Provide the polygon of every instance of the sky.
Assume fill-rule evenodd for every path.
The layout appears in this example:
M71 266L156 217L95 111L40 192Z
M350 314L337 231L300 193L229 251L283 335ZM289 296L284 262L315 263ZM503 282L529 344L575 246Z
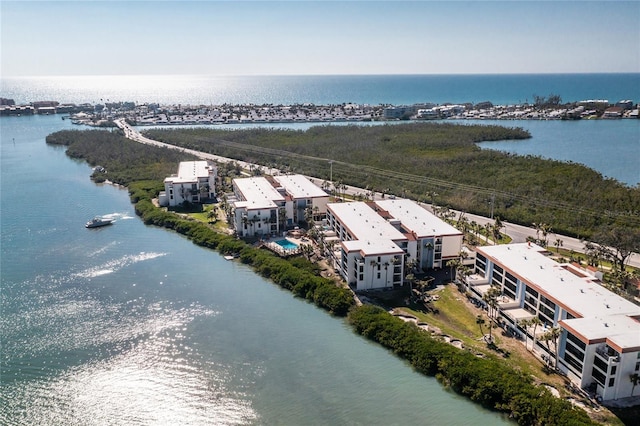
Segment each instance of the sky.
M322 1L197 1L193 2L153 1L0 1L0 75L4 77L76 75L282 75L369 74L467 74L640 72L640 1Z

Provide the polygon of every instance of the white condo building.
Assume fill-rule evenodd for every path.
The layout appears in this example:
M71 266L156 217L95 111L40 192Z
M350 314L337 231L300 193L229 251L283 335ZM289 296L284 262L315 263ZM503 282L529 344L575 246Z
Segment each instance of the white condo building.
M439 219L413 201L397 199L372 203L359 202L331 203L327 205L327 222L340 246L337 252L335 262L337 269L350 286L358 290L388 288L403 285L405 263L411 262L416 268L423 270L444 266L446 260L458 257L462 242L462 233Z
M213 165L206 161L188 161L179 163L178 174L168 177L164 180L165 190L160 192L159 197L159 204L162 206L169 206L173 207L181 205L185 202L196 203L215 198L215 186L217 175L217 168Z
M242 237L248 237L279 234L286 227L305 221L305 210L309 208L317 215L324 216L329 197L323 190L301 175L285 175L273 177L257 177L233 179L233 190L237 201L233 202L234 213L234 224L237 234Z
M305 221L305 209L310 208L314 215L325 217L329 198L326 192L302 175L298 174L296 175L286 175L274 176L275 180L292 200L292 211L290 217L292 223L297 223Z
M411 238L416 240L416 244L408 244L409 259L417 259L417 268L425 270L443 267L447 261L459 257L463 240L462 232L437 217L413 201L405 199L395 199L375 202L375 207L378 212L395 220L400 222L402 228L409 233Z
M581 388L591 390L603 400L610 400L640 395L640 386L634 386L630 379L633 374L640 374L640 307L602 287L598 278L571 264L560 264L545 255L546 251L537 245L527 243L481 247L477 248L475 274L467 278L469 290L480 298L492 285L502 290L498 302L500 319L517 334L536 341L535 350L554 363L557 355L557 367ZM558 327L561 332L556 344L552 343L548 345L540 341L540 337L552 327ZM522 321L537 317L542 323L534 332L534 327L522 327Z
M233 191L238 200L233 203L234 226L238 237L249 237L265 235L278 234L280 229L284 213L287 209L287 198L275 188L270 181L263 177L254 177L250 178L233 179Z

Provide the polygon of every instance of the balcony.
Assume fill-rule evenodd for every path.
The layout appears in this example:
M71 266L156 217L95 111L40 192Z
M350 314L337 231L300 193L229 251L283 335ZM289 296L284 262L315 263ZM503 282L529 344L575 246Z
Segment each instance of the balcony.
M510 297L505 295L502 295L497 298L498 305L501 310L505 310L509 309L518 308L520 307L520 303Z
M611 365L619 363L620 359L619 353L607 345L601 345L596 348L596 354L604 361L609 365Z
M489 280L481 275L477 274L472 274L466 278L468 285L473 286L487 285L489 284Z

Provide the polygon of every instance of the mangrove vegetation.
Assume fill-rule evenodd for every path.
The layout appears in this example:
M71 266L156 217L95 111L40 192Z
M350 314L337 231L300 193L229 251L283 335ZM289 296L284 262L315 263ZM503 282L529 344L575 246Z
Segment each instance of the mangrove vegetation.
M148 224L165 227L189 238L196 244L227 254L234 254L244 263L253 267L256 271L297 296L313 302L319 307L337 316L347 317L355 332L380 344L408 362L420 373L436 377L442 384L489 409L504 412L521 425L584 425L593 424L586 412L571 405L568 401L554 397L544 386L536 385L531 376L509 366L496 357L481 358L468 351L459 349L432 337L412 324L406 323L380 308L368 305L356 307L350 290L320 276L317 265L303 258L282 259L270 252L250 245L207 224L156 206L153 201L162 187L163 178L177 169L178 162L190 159L177 151L139 144L126 139L117 132L101 131L62 131L47 137L47 142L68 146L68 154L75 158L83 158L93 165L101 165L101 171L94 172L94 178L104 178L95 173L106 175L110 181L128 186L129 192L137 214Z
M353 185L387 195L393 194L486 216L494 215L511 222L529 226L533 223L549 223L557 233L583 238L590 238L595 230L605 225L613 225L623 228L640 228L640 188L631 188L582 165L480 149L477 142L529 138L529 133L520 128L442 123L403 123L379 125L316 126L305 130L295 130L262 128L233 130L201 128L154 129L144 131L148 137L170 144L276 168L284 172L302 173L319 178L330 190L346 184Z

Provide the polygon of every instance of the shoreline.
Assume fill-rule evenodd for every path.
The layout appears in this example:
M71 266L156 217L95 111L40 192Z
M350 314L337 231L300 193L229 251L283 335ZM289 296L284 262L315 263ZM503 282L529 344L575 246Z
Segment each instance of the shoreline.
M497 105L487 102L476 104L442 104L424 103L408 105L397 105L385 104L375 105L350 103L323 105L317 105L309 103L288 105L225 104L221 105L162 105L155 103L136 104L132 102L116 102L101 104L61 104L56 101L40 101L25 105L14 105L11 99L4 99L4 104L0 105L0 116L45 115L61 115L63 120L68 118L75 124L97 127L111 126L113 121L124 118L131 124L137 126L186 125L274 124L297 123L326 123L381 122L448 120L565 120L569 121L587 119L640 119L640 106L630 101L620 101L614 104L604 100L588 100L564 104L552 103Z

